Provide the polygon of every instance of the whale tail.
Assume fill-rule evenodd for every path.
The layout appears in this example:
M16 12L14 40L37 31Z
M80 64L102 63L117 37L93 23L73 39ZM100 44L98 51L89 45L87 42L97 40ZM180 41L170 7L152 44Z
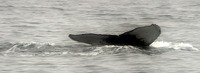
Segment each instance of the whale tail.
M153 24L149 26L139 27L132 30L119 35L110 35L94 34L84 34L74 35L70 34L69 36L71 39L76 41L85 43L93 45L125 45L142 46L148 46L157 39L158 36L160 35L161 31L160 27L158 25L154 24Z

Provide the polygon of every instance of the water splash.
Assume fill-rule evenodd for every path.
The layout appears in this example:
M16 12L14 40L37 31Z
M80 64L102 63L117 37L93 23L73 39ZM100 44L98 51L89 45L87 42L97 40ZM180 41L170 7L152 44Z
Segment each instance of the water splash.
M48 48L48 49L52 49L55 47L52 47L56 44L52 43L46 43L32 42L27 43L23 42L18 42L20 43L12 43L12 46L5 52L7 53L20 52L27 51L31 52L30 51L34 52L32 51L41 51Z
M50 55L62 54L62 53L67 50L62 48L66 47L64 46L55 45L54 43L48 43L32 42L20 42L16 43L10 42L11 43L6 43L3 45L1 45L0 50L1 50L0 53L2 55L15 55L28 56L43 55L47 56ZM3 49L5 50L2 50Z
M179 50L192 51L197 51L200 49L198 49L192 46L194 45L187 43L178 43L168 42L162 41L158 41L153 43L150 45L150 46L158 48L166 48L170 49Z
M190 44L186 43L176 43L170 42L158 41L153 43L152 43L149 50L143 50L137 47L131 46L118 46L114 45L98 46L90 46L72 45L61 45L53 43L49 43L31 42L26 42L12 43L8 43L0 44L0 55L12 55L29 56L48 56L65 55L75 55L86 56L90 56L102 54L149 54L147 55L156 54L160 54L173 50L193 51L197 51L200 50L194 47Z

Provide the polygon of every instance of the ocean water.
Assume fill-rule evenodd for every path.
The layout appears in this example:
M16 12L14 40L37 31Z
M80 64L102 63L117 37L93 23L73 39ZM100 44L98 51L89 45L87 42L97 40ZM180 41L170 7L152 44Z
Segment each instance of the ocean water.
M200 43L200 20L200 0L0 0L0 66L0 73L200 73ZM152 24L154 23L161 27L162 33L156 41L150 45L151 49L149 50L141 50L133 46L117 46L113 45L99 46L92 46L74 41L68 38L68 34L94 33L101 34L113 34L117 35L135 28Z

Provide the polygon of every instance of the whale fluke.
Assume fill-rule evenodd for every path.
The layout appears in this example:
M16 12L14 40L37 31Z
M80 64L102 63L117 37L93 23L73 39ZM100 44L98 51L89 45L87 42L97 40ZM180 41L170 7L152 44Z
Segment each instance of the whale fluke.
M91 33L87 34L82 34L76 35L70 34L69 36L71 39L76 41L85 43L93 45L124 45L141 46L148 46L155 41L160 34L161 34L161 30L159 26L155 24L151 24L153 25L147 26L139 27L127 32L123 33L119 35L115 35L99 34L95 34Z

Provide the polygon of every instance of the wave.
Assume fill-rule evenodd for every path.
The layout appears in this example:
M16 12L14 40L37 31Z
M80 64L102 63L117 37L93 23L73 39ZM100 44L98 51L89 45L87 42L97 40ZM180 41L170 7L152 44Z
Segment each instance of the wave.
M78 45L61 45L53 43L49 43L31 42L21 42L15 43L11 42L3 43L0 44L0 55L9 56L9 55L14 56L14 55L27 56L49 56L66 55L75 55L86 56L104 54L145 54L149 55L156 54L160 54L173 50L191 51L196 51L200 50L196 48L192 45L188 43L177 43L161 41L157 41L153 43L152 43L149 48L151 49L146 50L138 48L140 47L128 46L118 46L112 45L100 46L96 46Z

